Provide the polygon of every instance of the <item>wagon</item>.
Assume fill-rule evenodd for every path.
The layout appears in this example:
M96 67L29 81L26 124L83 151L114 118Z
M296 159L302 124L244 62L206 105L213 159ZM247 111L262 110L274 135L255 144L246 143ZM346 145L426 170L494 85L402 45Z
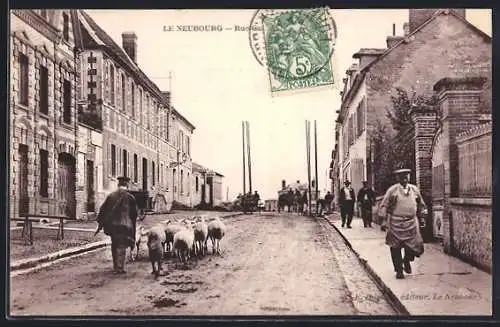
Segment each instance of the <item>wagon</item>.
M152 211L151 204L149 200L149 193L146 191L129 191L129 194L130 193L135 197L138 208L138 220L141 221L145 219L147 212L148 212Z

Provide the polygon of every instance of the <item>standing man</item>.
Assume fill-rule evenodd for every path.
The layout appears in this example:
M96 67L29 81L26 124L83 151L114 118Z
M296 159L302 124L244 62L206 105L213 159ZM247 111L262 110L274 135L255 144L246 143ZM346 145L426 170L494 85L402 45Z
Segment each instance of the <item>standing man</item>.
M351 223L353 218L354 204L356 199L354 189L350 185L350 183L347 179L344 183L345 186L340 190L339 199L339 205L341 209L342 227L345 227L347 220L347 228L352 228Z
M398 169L394 173L399 181L388 189L381 203L378 211L383 221L383 227L387 226L386 243L390 248L391 256L397 280L404 278L403 270L410 275L411 267L410 263L416 257L420 257L424 251L423 240L420 231L419 220L416 213L420 211L423 215L427 215L427 208L419 190L415 185L409 184L409 177L410 169ZM404 248L404 257L403 259L401 251Z
M375 195L373 191L369 186L367 181L363 181L363 188L359 191L357 196L359 207L363 221L364 227L372 227L372 208L375 204L376 198L375 200Z
M111 237L111 249L112 253L114 274L125 274L124 266L127 248L131 247L135 242L136 222L138 214L137 206L135 197L128 192L128 184L130 179L127 177L118 177L118 189L107 196L100 209L97 219L99 225L96 234L103 228L105 234Z

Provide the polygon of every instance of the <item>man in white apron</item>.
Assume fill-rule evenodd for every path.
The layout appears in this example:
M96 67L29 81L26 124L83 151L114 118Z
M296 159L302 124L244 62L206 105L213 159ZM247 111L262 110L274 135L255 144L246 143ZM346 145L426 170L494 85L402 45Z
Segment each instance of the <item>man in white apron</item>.
M416 257L420 257L424 251L423 240L420 231L419 221L417 216L417 212L420 205L422 214L426 214L427 209L420 192L416 185L408 184L410 169L399 169L394 172L399 182L391 186L387 191L379 207L378 213L381 217L383 221L383 225L387 226L386 243L390 248L391 256L396 274L396 278L400 279L404 278L403 270L410 275L411 272L411 263ZM402 256L401 249L404 249L404 259Z

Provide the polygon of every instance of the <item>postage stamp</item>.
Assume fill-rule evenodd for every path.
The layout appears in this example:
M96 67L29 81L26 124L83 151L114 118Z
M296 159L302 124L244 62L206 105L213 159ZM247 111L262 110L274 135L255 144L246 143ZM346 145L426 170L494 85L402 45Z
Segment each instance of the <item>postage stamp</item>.
M259 62L267 68L271 88L271 92L279 92L317 87L334 84L333 69L331 59L333 53L337 33L335 23L325 7L316 9L270 10L260 10L252 21L250 32L250 38L254 54Z

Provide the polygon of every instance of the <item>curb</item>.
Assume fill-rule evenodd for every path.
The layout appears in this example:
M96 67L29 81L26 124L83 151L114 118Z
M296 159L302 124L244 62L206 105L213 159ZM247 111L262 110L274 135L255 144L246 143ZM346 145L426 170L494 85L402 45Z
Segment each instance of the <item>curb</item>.
M11 263L10 268L10 272L15 271L23 269L33 268L43 263L45 263L68 257L90 251L100 248L105 247L111 244L110 240L105 240L87 244L77 247L66 249L36 258L31 258L19 260Z
M362 258L349 241L339 229L331 222L329 218L324 218L337 232L342 238L348 247L351 249L358 259L358 260L369 274L380 290L384 295L386 299L394 309L398 315L409 316L411 315L405 306L393 292L375 272L365 259Z

